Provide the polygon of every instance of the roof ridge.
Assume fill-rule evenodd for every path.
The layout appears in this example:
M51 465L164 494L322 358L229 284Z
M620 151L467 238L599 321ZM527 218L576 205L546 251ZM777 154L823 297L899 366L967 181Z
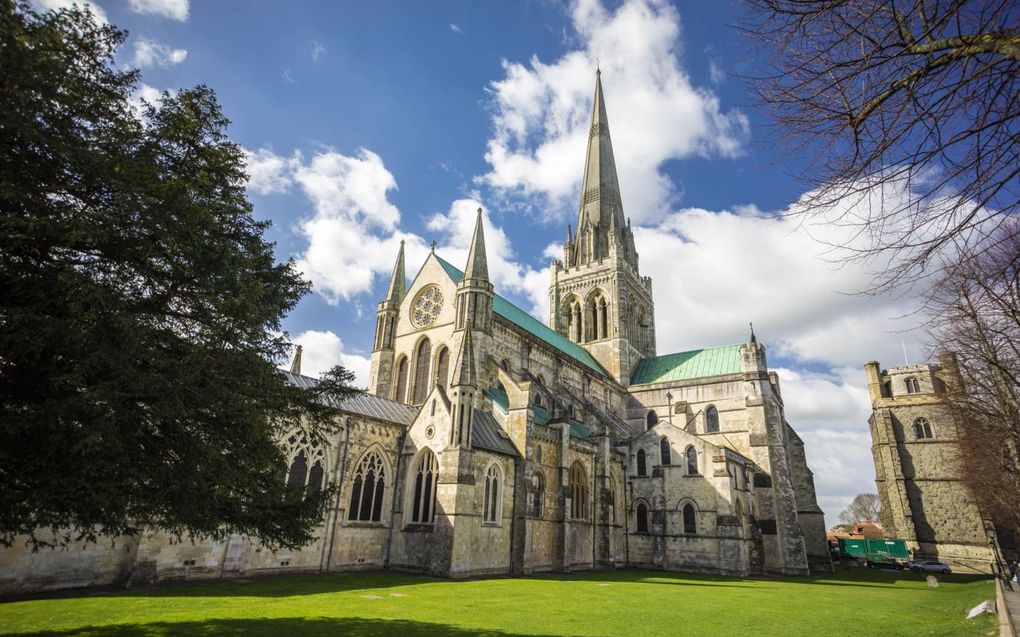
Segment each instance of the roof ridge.
M498 315L537 337L555 349L572 358L582 365L608 378L610 375L589 352L577 344L557 332L503 296L494 292L493 311ZM464 273L459 269L437 255L435 256L446 273L456 283L464 277ZM517 319L500 311L502 304L518 314ZM530 322L531 326L523 325L520 321ZM563 342L558 344L553 339Z

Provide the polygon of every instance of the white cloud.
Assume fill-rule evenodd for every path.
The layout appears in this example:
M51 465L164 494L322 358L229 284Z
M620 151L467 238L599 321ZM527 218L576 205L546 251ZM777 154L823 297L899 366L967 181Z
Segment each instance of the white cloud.
M183 49L174 49L170 47L145 38L140 38L134 42L134 53L133 64L141 68L155 66L166 68L183 62L187 56L187 51Z
M722 83L726 78L726 72L714 61L709 61L709 72L710 80L712 83L717 85Z
M871 411L863 371L856 368L842 368L844 376L839 373L815 373L778 367L771 367L778 374L787 418L799 433L820 429L832 431L859 431L865 427Z
M302 356L301 373L307 376L318 377L324 372L336 365L340 364L355 374L354 387L367 388L370 366L370 358L362 355L347 352L341 338L331 331L308 330L292 337L292 342L303 347Z
M129 98L129 103L134 110L137 117L144 118L144 108L146 104L157 105L161 100L163 95L163 91L144 83L139 83L132 93ZM172 95L177 91L167 91Z
M365 149L360 149L351 157L332 150L315 153L308 161L297 150L289 157L277 155L270 149L245 150L250 190L263 195L286 192L297 185L313 207L313 213L298 224L297 230L306 240L306 248L298 255L297 266L312 283L315 291L332 305L371 290L376 276L390 271L401 239L406 240L408 256L424 256L427 249L421 237L395 231L401 214L387 198L387 193L396 188L396 181L379 156Z
M327 51L323 45L317 41L313 40L312 45L312 58L313 62L318 62L324 56Z
M282 74L282 78L289 83L296 83L296 79L290 69L285 69Z
M600 60L611 130L618 145L614 147L625 207L639 223L661 219L676 198L679 188L659 170L665 161L694 156L733 156L741 153L748 135L748 121L740 111L723 111L716 96L707 89L695 87L679 62L680 18L675 8L658 0L628 0L613 12L607 11L598 0L579 0L572 5L572 22L581 46L548 65L535 57L526 64L504 61L505 78L489 85L494 109L494 136L488 141L486 159L492 169L479 182L520 195L538 198L552 216L561 216L576 203L590 120L594 62Z
M848 263L838 267L826 259L825 248L815 240L822 235L835 243L840 232L848 243L846 231L823 224L802 224L795 220L763 217L754 207L721 212L689 209L673 213L656 226L634 228L641 260L642 273L651 276L655 287L657 340L661 353L742 341L746 336L748 322L753 322L760 337L771 346L771 351L806 362L812 361L833 366L858 366L870 358L897 360L904 340L912 352L922 351L917 299L910 295L862 296L854 293L868 286L872 272L863 263Z
M282 157L264 148L253 151L244 150L246 165L246 170L249 176L248 188L261 195L267 195L288 192L293 182L293 174L302 161L300 153L296 151L291 157Z
M128 4L131 10L136 13L154 15L182 22L187 21L189 10L189 0L128 0Z
M454 32L460 34L464 33L463 32L462 28L457 24L453 23L449 23L449 29Z
M89 9L98 24L108 24L109 20L104 10L97 4L93 2L87 2L72 0L32 0L32 5L39 10L46 11L65 9L77 6Z
M300 165L294 173L294 178L314 204L317 216L325 218L380 227L392 231L400 218L400 212L387 200L387 192L397 187L395 178L386 168L381 158L367 149L361 148L351 158L333 150L315 154L307 165Z

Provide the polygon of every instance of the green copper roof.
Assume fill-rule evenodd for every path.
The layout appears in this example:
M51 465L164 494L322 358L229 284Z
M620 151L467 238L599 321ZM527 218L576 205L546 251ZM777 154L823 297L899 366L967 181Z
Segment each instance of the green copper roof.
M642 359L632 374L631 381L632 385L674 381L741 373L740 352L741 343L721 347L689 351Z
M595 372L601 376L607 376L606 372L594 358L583 348L550 328L523 310L517 307L508 300L498 294L494 296L493 305L493 312L536 337ZM438 256L437 259L454 283L458 283L464 276L461 271Z

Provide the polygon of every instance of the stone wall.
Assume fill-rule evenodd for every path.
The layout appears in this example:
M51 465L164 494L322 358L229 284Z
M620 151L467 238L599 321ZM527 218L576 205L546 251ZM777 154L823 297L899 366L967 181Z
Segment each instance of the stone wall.
M945 406L947 387L960 386L957 379L945 377L948 372L940 366L925 364L880 371L878 363L872 362L865 365L873 407L869 424L872 436L877 485L882 509L882 521L887 533L905 540L917 558L936 559L950 563L956 570L989 572L993 558L978 509L971 494L960 478L966 468L961 466L958 445L958 428ZM914 424L921 417L931 426L932 438L918 437ZM917 385L910 387L908 379L916 379Z

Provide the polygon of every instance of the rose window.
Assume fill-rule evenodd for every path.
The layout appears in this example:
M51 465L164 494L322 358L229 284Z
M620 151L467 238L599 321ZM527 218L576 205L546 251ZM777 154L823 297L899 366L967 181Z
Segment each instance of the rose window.
M433 286L427 287L418 294L412 305L412 323L419 328L427 327L433 324L442 308L443 302L443 296L438 286Z

